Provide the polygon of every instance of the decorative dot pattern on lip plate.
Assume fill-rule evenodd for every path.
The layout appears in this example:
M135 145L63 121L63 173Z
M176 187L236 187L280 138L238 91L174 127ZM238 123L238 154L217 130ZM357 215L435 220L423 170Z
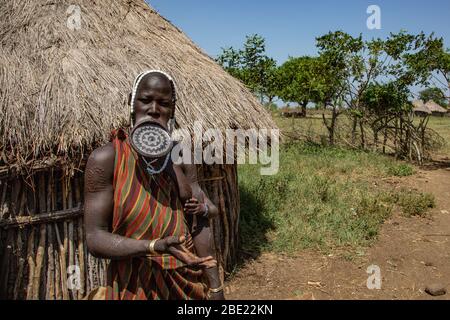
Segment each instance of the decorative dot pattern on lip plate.
M172 141L170 136L168 132L158 125L151 123L144 123L137 126L133 131L131 135L131 143L135 150L140 154L144 156L154 158L158 158L163 156L170 152L172 145Z

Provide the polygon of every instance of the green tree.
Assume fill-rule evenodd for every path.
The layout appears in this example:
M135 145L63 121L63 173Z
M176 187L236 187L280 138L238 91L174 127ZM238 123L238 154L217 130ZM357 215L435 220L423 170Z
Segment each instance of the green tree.
M442 90L436 87L432 87L426 89L419 92L420 99L426 102L430 100L432 100L442 106L446 106L447 104L446 98Z
M226 48L222 48L222 53L217 57L216 61L227 71L232 75L242 81L254 94L258 96L263 104L265 98L267 98L270 104L276 96L277 88L277 65L275 60L266 55L265 39L259 35L256 34L247 36L242 50L237 50L232 47Z
M321 83L322 87L320 91L322 100L325 106L331 106L332 110L332 117L330 121L327 120L324 112L322 116L324 124L327 128L329 133L329 143L334 145L337 118L341 112L341 105L344 101L347 106L346 110L352 112L355 124L357 112L355 112L358 108L358 99L354 97L360 95L364 84L361 83L358 88L358 82L362 81L363 75L364 61L362 57L362 52L364 48L364 44L361 34L358 38L341 31L335 31L327 34L316 39L316 44L319 50L319 69L324 79ZM353 130L356 131L356 123Z
M216 58L216 62L217 62L229 73L236 78L242 81L244 80L243 78L242 71L241 52L237 50L232 47L222 48L222 53Z
M447 92L447 99L450 106L450 49L445 50L443 38L436 38L433 34L426 36L423 32L417 36L415 52L405 54L403 58L405 64L409 69L410 73L416 74L418 77L417 83L428 86L431 82L435 86L441 88L444 93Z
M306 116L306 109L309 102L314 102L320 99L319 98L320 82L322 78L321 75L317 74L317 58L306 56L294 58L290 57L279 69L278 84L279 86L278 95L284 102L296 102L301 106L303 115Z

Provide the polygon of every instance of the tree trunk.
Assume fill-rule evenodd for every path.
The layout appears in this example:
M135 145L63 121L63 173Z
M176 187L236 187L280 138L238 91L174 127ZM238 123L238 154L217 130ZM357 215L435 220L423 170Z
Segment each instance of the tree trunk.
M329 137L328 136L329 144L332 146L334 146L335 142L335 133L337 118L339 114L336 107L334 106L333 105L331 122L329 125L327 121L326 122L325 114L323 111L322 116L323 122L326 127L327 128Z
M352 132L352 145L355 145L356 141L356 132L358 120L356 115L353 115Z
M304 101L301 103L302 111L302 117L306 117L307 113L307 107L308 101Z
M361 135L361 149L365 150L365 137L364 124L362 120L361 121L360 119L359 124Z

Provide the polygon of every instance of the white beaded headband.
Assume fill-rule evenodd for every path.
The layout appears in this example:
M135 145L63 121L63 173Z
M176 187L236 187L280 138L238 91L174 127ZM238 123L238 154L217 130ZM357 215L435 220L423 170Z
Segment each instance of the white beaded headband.
M148 70L141 73L135 78L132 90L132 94L130 104L130 122L132 127L133 125L133 118L132 116L134 112L134 106L138 87L142 79L147 75L151 73L158 73L163 75L166 76L171 83L173 87L173 100L175 103L176 99L176 88L175 83L170 75L163 71L159 70Z

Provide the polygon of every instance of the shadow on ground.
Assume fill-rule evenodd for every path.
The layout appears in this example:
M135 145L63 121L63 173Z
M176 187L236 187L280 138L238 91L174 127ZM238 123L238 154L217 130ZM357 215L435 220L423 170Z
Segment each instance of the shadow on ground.
M247 261L257 259L261 254L269 245L269 240L267 237L267 232L274 229L275 226L272 220L263 214L264 203L253 193L248 190L243 186L240 186L240 221L239 225L240 241L240 245L238 255L238 262L234 269L233 273L240 269Z
M423 164L421 167L424 170L428 170L430 171L442 169L450 169L450 158L448 157L438 157L438 158L431 160Z

